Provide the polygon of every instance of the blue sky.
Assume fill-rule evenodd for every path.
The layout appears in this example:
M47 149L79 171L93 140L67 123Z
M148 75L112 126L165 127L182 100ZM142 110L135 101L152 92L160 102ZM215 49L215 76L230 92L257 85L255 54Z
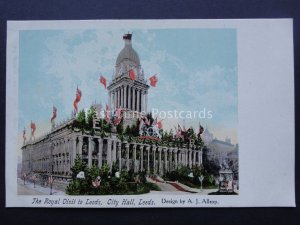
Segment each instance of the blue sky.
M156 88L150 88L148 98L148 110L155 108L162 110L195 110L200 111L204 109L212 111L213 119L185 119L186 126L198 126L199 122L210 129L218 138L223 139L227 136L231 137L233 142L237 142L237 50L236 29L159 29L139 30L133 29L133 47L138 53L147 78L157 73L159 82ZM107 102L107 92L99 83L99 72L110 80L113 73L116 59L124 44L121 36L129 30L105 30L33 30L20 32L19 69L19 132L25 127L29 132L29 124L31 119L37 123L37 133L50 129L50 118L52 114L52 106L55 105L58 109L57 121L62 120L70 116L72 109L77 84L84 94L78 108L87 108L95 100L103 105ZM181 119L164 119L165 129L171 128L178 123L183 124Z

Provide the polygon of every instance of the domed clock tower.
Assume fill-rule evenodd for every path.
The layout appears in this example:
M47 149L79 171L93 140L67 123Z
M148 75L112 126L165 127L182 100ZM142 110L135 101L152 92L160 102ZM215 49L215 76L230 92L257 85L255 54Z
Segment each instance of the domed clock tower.
M138 118L140 113L147 112L147 97L149 86L144 76L144 72L141 66L139 57L137 53L132 46L132 34L128 34L123 35L123 39L125 43L124 48L120 52L117 58L115 68L115 72L112 81L107 88L108 89L109 101L112 110L119 108L123 108L124 127L131 124ZM136 79L132 80L129 75L131 69L132 71L133 69Z

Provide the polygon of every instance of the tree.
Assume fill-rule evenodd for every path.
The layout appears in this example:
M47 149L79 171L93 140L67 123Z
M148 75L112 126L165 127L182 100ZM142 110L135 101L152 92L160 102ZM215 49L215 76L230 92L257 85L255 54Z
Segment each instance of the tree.
M90 128L93 127L93 120L96 115L96 111L94 107L92 106L91 106L87 113L87 122Z
M71 169L72 175L72 179L75 179L78 173L82 171L86 172L87 170L87 166L85 162L81 159L79 155L76 155L76 156L75 160L74 165Z

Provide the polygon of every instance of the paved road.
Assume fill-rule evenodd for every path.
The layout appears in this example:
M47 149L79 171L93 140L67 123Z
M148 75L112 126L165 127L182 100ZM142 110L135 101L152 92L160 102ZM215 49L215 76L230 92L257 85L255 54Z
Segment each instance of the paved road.
M35 185L35 189L33 183L27 182L26 182L25 186L24 183L21 179L18 179L18 194L21 195L49 195L50 193L50 188L48 187L43 187L37 184ZM54 195L67 195L63 192L58 190L52 189L53 196Z
M30 186L29 188L27 183L27 186L23 184L23 185L18 183L18 195L43 195L45 194L36 190L33 190Z
M158 185L162 191L171 192L176 192L174 191L178 192L178 191L175 187L170 184L162 182L156 182L156 185Z

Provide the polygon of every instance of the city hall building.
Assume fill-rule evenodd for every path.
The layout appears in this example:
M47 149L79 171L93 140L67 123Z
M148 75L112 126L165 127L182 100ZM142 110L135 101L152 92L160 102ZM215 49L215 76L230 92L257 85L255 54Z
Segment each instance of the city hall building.
M190 167L202 165L202 148L191 143L182 147L170 147L146 144L141 142L129 142L118 139L116 129L111 129L113 130L107 137L103 137L87 132L83 132L70 129L70 126L76 118L74 117L62 123L52 127L51 132L41 137L35 139L31 138L22 145L22 173L47 173L62 177L70 177L71 173L70 169L74 164L76 156L79 155L87 164L90 167L94 164L100 167L105 164L109 165L110 169L114 163L121 170L131 170L135 172L144 171L150 174L162 175L177 168L181 165ZM137 52L132 48L132 34L127 34L123 36L125 45L116 59L115 72L112 79L107 88L109 105L115 109L120 107L124 109L123 113L124 125L131 125L136 119L141 112L147 112L147 97L149 89ZM129 73L129 68L135 68L136 79L132 80Z

